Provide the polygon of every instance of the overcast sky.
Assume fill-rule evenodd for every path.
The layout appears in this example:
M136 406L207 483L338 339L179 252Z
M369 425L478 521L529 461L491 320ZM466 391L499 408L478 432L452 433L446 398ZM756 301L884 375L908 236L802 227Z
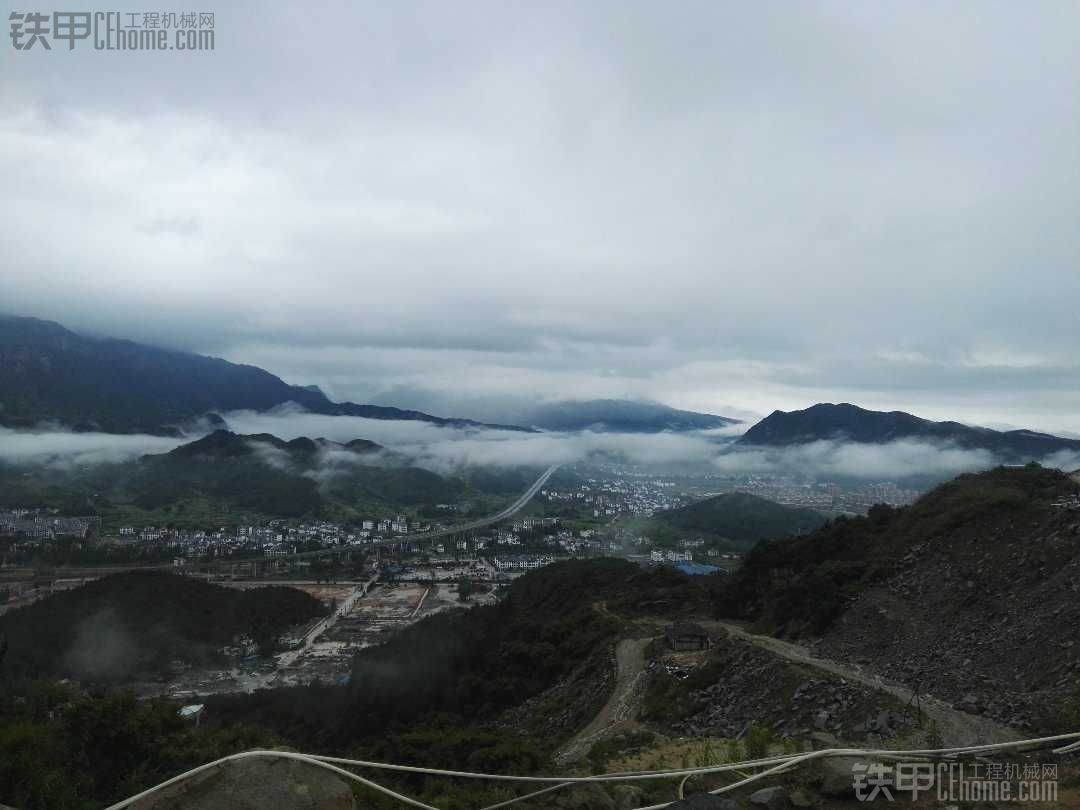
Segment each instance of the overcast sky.
M1080 432L1080 4L1070 2L678 3L431 2L300 4L232 1L198 7L216 13L214 52L108 53L88 43L16 52L6 34L0 46L0 310L56 319L72 328L138 339L258 364L293 382L318 384L335 398L396 403L486 418L502 398L634 396L735 416L841 400L973 422ZM112 3L85 11L160 10L160 5ZM3 2L2 15L35 8Z

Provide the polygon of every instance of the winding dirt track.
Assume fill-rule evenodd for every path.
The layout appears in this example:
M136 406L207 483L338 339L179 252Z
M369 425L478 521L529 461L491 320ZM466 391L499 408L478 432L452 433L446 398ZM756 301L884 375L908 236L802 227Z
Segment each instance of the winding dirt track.
M564 765L580 760L597 741L634 726L646 686L644 651L651 638L630 638L619 641L615 649L617 672L615 687L607 702L588 725L566 743L554 756L557 764ZM726 622L706 621L700 623L714 635L726 634L735 639L752 644L785 660L832 674L888 694L905 703L912 698L912 690L863 669L814 656L804 647L769 636L752 634L739 625ZM948 704L929 695L920 695L920 701L925 714L936 722L945 747L957 747L1008 741L1022 738L1016 730L999 724L987 718L958 711ZM607 610L605 605L597 605L598 609Z
M633 725L644 693L646 682L644 651L651 638L634 638L618 641L615 651L617 673L615 687L609 699L589 724L562 747L555 755L555 761L561 765L575 761L584 756L595 742Z
M913 692L904 686L888 681L878 675L865 672L859 666L851 666L812 656L805 648L770 636L751 634L738 625L724 622L704 622L705 627L711 631L719 629L733 637L755 645L789 661L821 670L887 693L906 703L912 698ZM945 747L959 747L1022 739L1017 731L987 718L962 712L929 695L920 695L920 702L925 713L937 723Z

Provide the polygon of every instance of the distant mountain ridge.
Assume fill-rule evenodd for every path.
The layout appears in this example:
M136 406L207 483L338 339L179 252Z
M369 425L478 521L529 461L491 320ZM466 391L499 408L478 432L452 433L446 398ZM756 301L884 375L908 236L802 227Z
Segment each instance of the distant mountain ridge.
M790 446L822 440L835 440L871 444L881 444L899 440L910 439L952 444L961 448L988 450L1004 460L1019 461L1036 460L1062 450L1080 451L1080 441L1027 430L998 431L987 428L969 426L953 421L933 422L902 411L886 412L867 410L848 403L821 403L806 409L790 412L776 411L750 428L739 440L740 445L773 446Z
M660 403L634 400L598 399L559 402L541 405L524 415L521 420L525 424L551 431L571 431L590 430L601 432L655 433L666 431L678 432L717 429L736 424L740 421L722 416L675 409Z
M256 453L259 445L265 445L298 457L310 456L320 451L336 450L353 452L358 455L385 452L386 448L370 440L356 439L344 444L322 438L314 439L302 437L287 441L270 434L237 434L227 430L217 430L200 439L179 446L165 455L175 458L234 458Z
M181 426L208 413L235 410L263 411L292 402L313 413L390 420L422 421L449 427L490 427L522 431L517 426L487 425L467 419L446 418L400 408L332 402L317 386L294 386L258 367L111 338L90 338L73 333L55 322L0 314L0 426L29 427L49 420L83 431L180 435Z
M74 514L99 514L108 525L121 520L148 525L167 523L196 527L279 518L321 518L348 521L386 512L458 500L471 490L463 477L442 475L412 465L409 459L368 440L358 439L345 443L302 437L286 441L270 434L245 435L219 430L163 453L144 455L137 459L110 465L62 468L0 464L0 507L59 504Z

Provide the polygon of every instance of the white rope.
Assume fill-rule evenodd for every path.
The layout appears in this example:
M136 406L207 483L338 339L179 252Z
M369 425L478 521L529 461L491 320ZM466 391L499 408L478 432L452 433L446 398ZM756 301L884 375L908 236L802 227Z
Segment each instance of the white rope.
M530 793L520 795L516 797L487 806L480 810L497 810L519 802L528 800L555 791L574 784L570 782L560 782Z
M1030 746L1036 748L1044 747L1050 743L1070 739L1075 741L1069 745L1053 749L1053 753L1062 753L1074 750L1080 745L1080 733L1070 733L1064 735L958 748L909 750L899 751L854 749L850 751L839 749L827 749L790 756L780 764L731 784L709 791L713 795L732 791L771 776L776 775L808 761L836 756L855 756L898 761L924 757L952 759L956 757L994 751L1002 751ZM636 810L663 810L674 802L666 802L639 808Z
M305 754L279 751L256 750L231 755L188 771L109 807L105 810L120 810L169 786L188 779L198 773L226 762L255 757L270 757L296 760L323 768L387 795L410 806L427 810L440 810L432 806L398 793L375 782L348 771Z
M863 757L897 761L923 757L946 759L1025 748L1044 748L1054 743L1071 742L1053 749L1054 753L1067 753L1080 749L1080 731L1053 736L956 748L906 750L860 749L831 749L709 766L671 770L621 772L581 777L508 775L439 769L272 750L256 750L234 754L192 769L110 806L105 810L120 810L167 787L186 780L199 773L226 762L255 757L291 759L323 768L391 797L409 806L429 810L438 809L346 770L339 765L444 777L513 782L548 783L548 787L489 806L483 810L493 810L574 784L631 781L683 777L683 783L691 776L713 774L750 768L767 769L711 792L717 794L730 791L813 760L835 757ZM674 801L643 807L637 810L660 810L672 805Z
M1053 749L1053 753L1058 754L1070 753L1074 752L1080 748L1080 739L1074 742L1065 746Z

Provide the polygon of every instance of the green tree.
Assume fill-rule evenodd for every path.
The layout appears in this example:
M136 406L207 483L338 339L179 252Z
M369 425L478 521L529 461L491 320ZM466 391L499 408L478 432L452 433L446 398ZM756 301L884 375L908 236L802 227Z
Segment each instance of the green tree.
M476 590L474 583L469 579L464 577L459 580L457 587L458 591L458 599L463 602L468 601Z

